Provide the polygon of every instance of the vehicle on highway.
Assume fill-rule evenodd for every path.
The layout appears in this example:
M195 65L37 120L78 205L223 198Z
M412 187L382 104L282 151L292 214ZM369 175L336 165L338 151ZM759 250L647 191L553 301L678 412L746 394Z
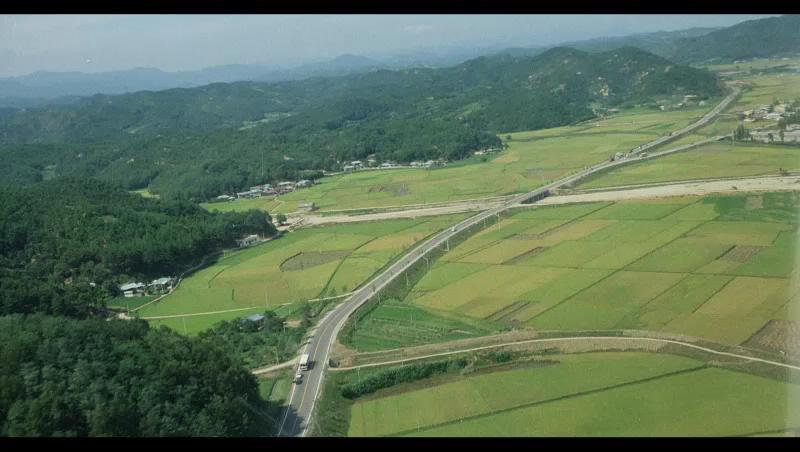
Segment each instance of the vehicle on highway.
M302 381L303 377L302 373L299 372L295 374L293 381L294 384L300 384Z
M299 365L299 371L306 371L309 369L310 365L309 358L310 358L309 354L303 354L301 357Z

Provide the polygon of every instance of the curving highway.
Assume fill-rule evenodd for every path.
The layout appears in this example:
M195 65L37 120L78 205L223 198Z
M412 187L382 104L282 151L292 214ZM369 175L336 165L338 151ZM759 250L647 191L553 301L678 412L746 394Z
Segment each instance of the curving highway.
M311 366L304 374L302 383L294 385L290 394L287 408L279 424L278 436L305 436L309 430L309 425L321 388L329 358L331 347L345 322L357 309L400 274L434 249L444 244L451 238L465 229L502 212L517 204L528 201L542 199L550 194L551 190L574 183L586 177L609 168L625 164L642 159L631 158L623 160L604 162L563 178L533 191L515 196L499 206L479 213L439 233L414 248L399 260L368 282L343 303L332 310L320 320L302 353L309 353ZM735 87L732 92L718 105L698 121L668 136L661 137L634 150L631 154L637 154L675 139L709 123L735 99L741 91ZM648 156L652 158L687 149L698 144L695 143ZM717 141L725 136L708 139L703 142Z

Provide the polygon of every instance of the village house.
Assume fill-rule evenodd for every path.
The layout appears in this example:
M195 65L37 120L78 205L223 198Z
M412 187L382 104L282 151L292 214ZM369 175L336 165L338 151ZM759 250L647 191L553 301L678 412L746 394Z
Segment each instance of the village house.
M361 168L363 165L361 161L359 160L355 160L357 161L352 161L351 164L353 166L356 168Z
M355 170L355 167L352 165L345 165L343 168L344 171L347 172L351 172Z
M288 193L294 191L295 187L295 183L294 182L286 181L282 181L284 182L279 182L277 186L277 193L280 194Z
M304 179L297 182L296 185L297 188L304 188L309 187L313 185L313 181L305 179Z
M149 284L147 288L150 293L161 293L166 292L172 289L175 279L170 277L164 277L154 280Z
M264 323L265 316L262 314L255 314L245 317L240 320L243 324L255 324L257 329L260 330L264 327L263 323Z
M249 235L245 237L236 241L239 248L245 248L251 246L255 244L259 241L259 239L258 235Z
M217 196L216 199L219 201L231 201L235 200L235 198L231 196L222 194L224 195Z
M146 288L146 284L139 282L131 282L118 286L119 290L123 293L124 297L143 296Z
M262 194L262 192L258 190L247 190L249 191L239 192L237 194L237 198L242 199L248 199L260 197Z

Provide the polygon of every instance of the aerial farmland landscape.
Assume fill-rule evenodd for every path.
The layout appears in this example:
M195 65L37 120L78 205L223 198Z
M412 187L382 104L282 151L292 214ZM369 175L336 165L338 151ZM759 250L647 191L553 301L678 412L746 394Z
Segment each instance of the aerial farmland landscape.
M0 380L0 437L768 437L800 435L800 15L505 15L0 16L0 50L14 56L0 75ZM160 30L170 22L176 37L199 30L222 34L204 60L175 59L193 51L176 42L119 61L109 57L83 58L87 48L51 41L41 55L24 40L39 27L80 32L113 51L126 26ZM325 40L340 25L375 34L375 42ZM249 49L235 33L283 42L285 48ZM292 30L314 28L307 44L293 44ZM446 37L455 44L433 51L423 45ZM474 45L473 32L492 45Z

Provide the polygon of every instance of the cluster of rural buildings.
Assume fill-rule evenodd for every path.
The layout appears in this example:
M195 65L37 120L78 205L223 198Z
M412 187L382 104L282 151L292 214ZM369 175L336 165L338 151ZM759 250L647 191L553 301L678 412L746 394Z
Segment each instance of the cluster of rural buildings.
M350 172L362 169L368 168L387 169L401 167L398 163L392 161L388 161L380 164L377 163L376 159L370 158L364 162L357 160L349 162L350 163L343 166L343 172Z
M500 152L500 149L491 147L490 148L478 150L473 152L473 155L478 156L486 155L498 152Z
M305 179L294 182L292 181L286 181L280 182L276 185L267 184L252 186L249 190L236 193L236 197L228 195L221 195L216 198L219 201L232 201L236 199L246 199L257 198L263 196L276 196L292 192L299 188L304 188L312 186L314 183L312 180Z
M359 160L352 161L343 166L343 172L351 172L363 169L384 169L401 168L405 166L393 161L387 161L380 164L373 158L369 158L365 163ZM443 160L429 160L424 162L420 161L414 161L409 163L408 167L417 168L432 168L445 166L447 162Z
M756 109L743 111L742 115L744 122L754 122L760 120L771 120L778 121L784 118L784 115L792 111L791 107L785 104L778 104L776 105L763 105Z
M756 109L748 110L740 112L740 119L745 123L752 123L758 121L775 121L779 123L789 115L796 114L792 105L785 103L776 103L772 105L763 105ZM783 130L771 128L763 128L759 130L749 131L748 135L750 140L764 143L800 143L800 124L785 124Z
M781 132L780 130L768 130L750 131L750 138L754 141L765 143L800 143L800 124L791 124L786 126L785 130Z
M707 102L704 100L697 100L698 96L693 94L683 95L683 100L673 105L662 103L658 106L661 111L680 109L686 107L696 106L703 107L707 105Z
M140 282L130 282L118 286L119 291L123 294L124 297L128 297L163 294L171 290L176 282L176 279L172 277L163 277L158 279L157 279L148 284Z

